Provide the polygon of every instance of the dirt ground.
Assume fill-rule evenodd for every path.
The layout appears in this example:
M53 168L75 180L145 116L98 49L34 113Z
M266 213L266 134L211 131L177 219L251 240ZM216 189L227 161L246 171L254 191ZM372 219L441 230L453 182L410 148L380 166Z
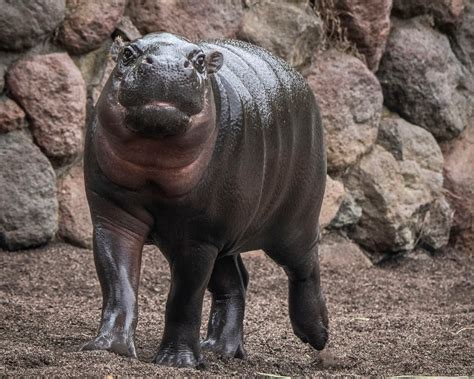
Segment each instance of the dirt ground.
M286 279L282 270L262 254L244 258L250 274L250 282L245 323L245 341L248 354L247 360L226 359L206 353L207 368L203 371L167 368L154 365L150 361L159 343L163 327L163 314L170 275L164 259L156 249L146 247L140 293L140 316L136 339L139 360L132 360L106 352L78 352L79 347L92 337L98 325L100 310L100 292L91 251L57 243L45 248L16 253L0 252L0 305L0 375L56 376L113 375L149 376L154 375L280 375L284 376L323 375L474 375L474 258L468 254L451 251L432 258L420 255L416 258L403 258L380 266L357 270L325 263L322 267L322 278L329 309L331 334L328 349L320 355L293 335L287 313ZM210 300L206 297L202 333L204 333Z

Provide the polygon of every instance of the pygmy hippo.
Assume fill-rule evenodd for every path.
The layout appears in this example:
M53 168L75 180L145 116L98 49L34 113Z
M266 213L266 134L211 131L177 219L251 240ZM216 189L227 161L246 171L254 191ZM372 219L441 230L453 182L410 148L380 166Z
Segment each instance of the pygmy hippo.
M240 254L247 251L261 249L286 271L289 283L289 312L294 333L304 342L319 350L323 349L328 337L327 311L321 290L317 247L319 236L318 220L325 187L326 163L320 114L311 90L301 75L265 50L248 43L231 40L216 40L193 43L184 38L168 33L153 33L126 44L117 40L113 47L117 63L99 99L94 118L87 130L84 162L87 194L94 227L94 258L103 296L102 314L98 336L84 346L84 350L104 349L135 358L134 337L138 314L137 302L142 250L145 243L155 243L167 259L171 272L171 283L167 303L163 338L153 361L161 365L197 367L202 364L201 348L232 357L244 358L243 323L248 274ZM203 298L206 288L212 293L212 305L206 340L199 342Z

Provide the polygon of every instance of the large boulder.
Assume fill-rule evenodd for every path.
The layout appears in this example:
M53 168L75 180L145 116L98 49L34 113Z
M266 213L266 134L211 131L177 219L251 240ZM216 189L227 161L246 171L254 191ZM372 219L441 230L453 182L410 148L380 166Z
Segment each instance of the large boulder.
M311 7L303 2L297 2L291 3L272 0L256 2L246 10L238 36L239 38L261 46L287 61L292 66L301 70L308 67L311 63L313 53L320 45L323 33L322 22Z
M474 251L474 118L471 118L469 125L460 137L443 145L443 150L445 162L444 169L445 180L444 184L447 190L447 197L454 211L453 236L469 251Z
M365 156L350 172L344 179L345 186L354 196L363 209L362 215L358 223L350 229L350 237L371 251L379 251L381 252L414 248L415 237L411 230L411 226L404 223L408 217L400 212L404 193L404 180L399 166L393 156L380 146L376 146L371 153ZM411 209L409 214L415 213Z
M341 205L345 195L344 186L342 182L333 179L329 176L327 176L326 181L326 187L319 219L320 227L324 228L328 226L334 218L338 211Z
M385 48L386 41L390 30L390 13L392 5L392 0L337 0L334 5L337 7L337 12L340 18L342 27L347 28L347 36L349 40L356 44L358 51L364 55L368 66L372 71L376 71Z
M412 124L401 118L385 110L379 131L378 140L377 142L387 150L392 153L397 160L402 161L409 160L418 162L422 169L431 170L438 173L442 172L444 162L441 150L432 134L424 129Z
M125 0L103 0L99 1L79 0L67 0L66 5L67 9L65 18L59 30L58 38L64 47L70 52L74 54L81 54L98 48L105 39L109 38L112 33L120 21L125 9Z
M389 151L398 160L403 173L408 192L412 198L414 193L428 189L433 197L433 201L422 216L421 222L417 226L419 244L430 250L438 250L447 245L449 238L452 221L452 210L445 198L441 188L444 159L440 148L432 134L420 127L411 124L396 115L387 113L384 117L379 130L378 143Z
M20 129L26 126L25 114L18 104L12 100L6 97L2 97L0 100L0 134L12 131L18 129Z
M378 76L382 85L386 105L409 121L428 130L439 140L450 139L458 135L465 128L469 115L472 111L474 97L471 77L457 59L452 51L447 37L431 28L419 19L393 21L391 30L386 49L381 61Z
M32 132L37 143L42 149L54 162L61 163L72 159L82 151L82 142L85 119L86 92L85 84L80 72L71 59L66 53L55 53L51 54L27 57L15 63L9 72L7 81L12 94L26 112L31 122Z
M395 116L391 115L384 118L381 123L378 143L370 154L363 157L349 172L344 178L345 189L352 194L362 209L362 215L358 223L349 228L349 236L371 251L388 252L411 250L419 243L433 250L440 249L446 245L449 237L451 212L444 199L442 188L443 181L442 170L443 158L439 147L430 133ZM425 148L429 153L412 151L411 147L417 144ZM427 159L433 161L428 164ZM388 147L389 151L382 146Z
M20 50L28 48L45 38L52 33L57 26L63 20L65 12L65 0L18 0L14 1L8 0L0 0L0 50Z
M0 247L9 250L14 250L36 246L46 243L54 236L58 226L57 214L58 208L56 196L56 182L55 173L49 161L31 141L18 132L13 132L0 135Z
M416 16L429 14L433 16L436 23L440 25L451 24L455 24L459 22L462 16L464 5L464 0L393 0L393 12L397 17L410 18Z
M92 224L89 209L85 192L85 188L83 170L81 166L75 166L63 177L58 180L59 222L59 229L58 233L61 238L75 245L88 248L92 247Z
M376 141L379 123L382 111L383 97L379 82L372 72L357 58L336 50L329 50L316 55L307 79L320 105L325 133L327 148L328 169L330 172L342 170L356 163L358 159L369 151Z
M228 0L217 4L212 0L130 0L128 5L127 14L138 28L142 34L163 31L174 33L188 38L192 40L197 40L207 38L231 38L235 37L243 15L243 8L242 1L238 0Z

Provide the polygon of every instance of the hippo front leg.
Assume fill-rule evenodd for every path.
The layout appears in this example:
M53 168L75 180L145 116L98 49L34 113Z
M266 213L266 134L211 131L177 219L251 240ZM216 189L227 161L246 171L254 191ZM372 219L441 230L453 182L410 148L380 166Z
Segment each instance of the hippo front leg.
M154 359L155 364L178 367L199 367L202 363L199 337L204 293L209 281L217 254L217 248L207 245L189 243L184 246L174 250L171 254L164 252L170 264L171 270L171 285L166 307L165 325L163 337L158 351Z
M94 214L94 259L102 291L103 300L101 321L97 337L83 346L81 350L106 350L130 357L137 358L134 344L134 335L137 322L137 295L140 273L142 250L149 228L140 221L123 211L109 206L103 202L100 212Z

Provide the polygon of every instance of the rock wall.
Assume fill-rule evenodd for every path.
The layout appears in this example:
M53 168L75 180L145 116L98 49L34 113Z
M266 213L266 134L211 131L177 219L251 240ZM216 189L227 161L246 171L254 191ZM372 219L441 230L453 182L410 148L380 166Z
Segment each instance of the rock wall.
M127 41L153 31L170 31L194 39L223 37L243 39L261 45L286 60L306 77L320 105L325 128L328 157L328 183L320 222L325 231L345 234L369 253L393 253L422 247L431 251L443 249L450 241L463 241L463 246L473 249L474 127L474 37L474 0L392 0L260 0L189 0L109 0L98 2L83 0L0 0L0 191L0 248L15 250L41 245L57 237L80 246L90 247L92 228L84 191L84 182L81 165L85 125L113 66L108 54L113 38L120 36Z

